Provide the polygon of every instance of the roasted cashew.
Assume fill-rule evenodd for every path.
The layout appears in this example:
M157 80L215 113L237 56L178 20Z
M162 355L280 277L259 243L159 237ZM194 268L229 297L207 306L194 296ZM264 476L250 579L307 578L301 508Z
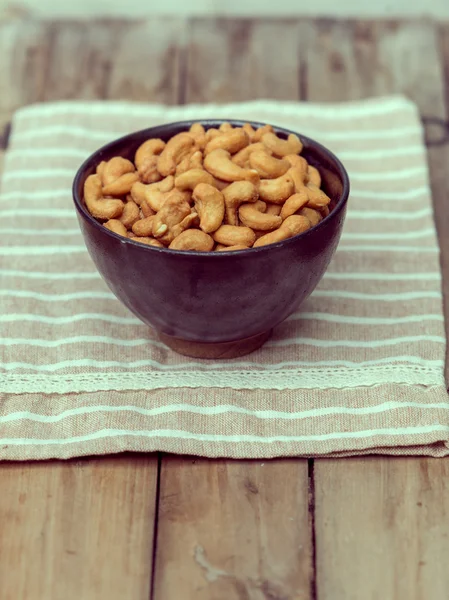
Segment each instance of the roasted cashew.
M265 151L268 155L271 152L266 148L262 142L258 142L260 143L251 144L247 146L238 152L232 157L232 161L239 166L245 168L249 165L249 158L252 153L258 151Z
M134 223L132 227L132 231L136 236L141 237L152 237L154 218L155 220L155 215L145 218L144 219L140 219Z
M162 176L166 177L175 173L177 165L191 152L195 142L193 137L184 131L171 138L166 144L164 149L158 158L157 167Z
M267 203L267 207L265 211L266 214L270 214L278 216L281 214L282 205Z
M213 235L214 240L218 243L227 246L241 245L247 247L252 246L256 240L256 236L253 230L247 227L227 225L222 225Z
M140 207L143 216L142 218L153 216L156 212L151 208L146 199L144 199L141 204Z
M206 133L204 127L201 123L195 123L190 127L189 134L195 139L195 144L200 150L204 150L207 143Z
M174 185L174 176L169 176L161 181L146 185L140 182L136 182L131 189L131 195L133 200L140 206L143 201L147 199L147 196L150 191L155 190L162 192L167 192L172 190Z
M200 218L200 228L206 233L212 233L218 229L223 222L225 211L225 202L223 194L212 185L205 183L199 183L195 188L193 192L193 197L195 204L195 208Z
M300 215L304 216L309 219L310 222L312 227L318 224L322 219L322 217L319 211L313 209L308 207L303 207L299 212Z
M307 183L308 177L308 170L309 166L305 158L301 156L295 154L285 155L284 160L288 161L291 166L301 174L303 184Z
M207 142L208 142L216 137L220 136L222 134L221 133L218 129L214 128L209 128L206 132L206 138Z
M196 186L201 183L207 183L210 185L215 186L215 181L213 176L209 173L203 169L192 169L175 178L175 187L180 190L191 190L193 191Z
M180 223L186 217L190 214L191 210L190 206L186 200L184 194L174 189L165 200L161 208L154 217L153 226L153 236L168 245L174 240L173 228Z
M288 172L282 176L275 179L265 179L260 181L259 190L259 194L260 198L269 202L276 204L281 204L295 192L294 185L291 175Z
M138 172L140 179L143 183L149 184L160 181L162 177L157 168L158 157L155 155L150 155L144 159L138 170Z
M288 173L291 177L293 181L295 190L298 194L305 186L305 181L307 177L307 173L304 173L302 169L298 166L294 166L289 169Z
M147 236L143 237L133 236L134 237L130 237L131 240L135 242L156 247L163 248L164 246L161 242L152 237Z
M176 237L186 230L192 227L198 226L200 221L199 217L197 213L193 211L182 220L179 224L175 225L172 229L172 234L174 238Z
M119 220L115 219L111 219L104 223L104 227L117 234L124 237L127 237L127 229L123 223Z
M123 225L126 229L131 228L134 223L140 218L140 213L138 205L132 200L127 202L124 206L122 214L119 220Z
M245 226L258 231L270 231L279 227L282 223L282 218L279 216L269 214L265 214L266 204L262 201L258 201L251 204L244 204L240 206L239 213L240 220L243 224Z
M270 149L275 156L282 157L292 154L298 154L302 151L303 145L299 138L294 134L289 134L287 141L280 138L274 133L265 133L262 137L262 141L266 147Z
M229 152L221 148L211 151L204 159L204 168L215 177L222 180L231 182L234 181L248 180L258 184L259 178L257 171L249 169L243 169L231 161L231 156Z
M271 133L273 132L273 128L272 126L267 124L262 127L258 128L255 132L253 139L253 142L256 143L262 140L263 135L267 133Z
M299 192L294 194L288 198L282 207L280 214L283 220L290 216L294 214L307 205L308 201L308 195L303 187L303 190Z
M305 190L308 195L308 208L319 209L330 204L330 198L319 188L310 182L306 187Z
M250 154L249 159L250 167L256 170L259 174L261 178L268 179L272 179L277 178L285 174L290 169L290 164L285 160L276 158L263 151L255 151Z
M138 171L147 158L154 156L160 155L164 149L166 144L163 140L157 138L153 138L146 141L140 145L135 154L134 161Z
M88 176L84 184L84 200L87 208L93 217L105 220L113 219L119 217L122 213L124 208L124 204L122 200L114 199L103 199L102 190L102 183L99 175L95 174Z
M176 169L175 176L177 177L188 171L192 169L203 169L203 153L199 150L195 150L194 152L182 160L178 165Z
M222 149L227 151L231 154L235 154L243 148L249 145L249 138L247 133L242 128L235 128L220 134L208 142L205 148L205 155L217 149Z
M249 181L236 181L227 186L223 191L225 202L226 220L227 224L234 226L238 226L239 222L238 215L238 209L241 204L256 202L259 196L258 191L255 185Z
M139 175L135 172L129 172L122 175L112 182L107 185L103 186L102 192L104 196L122 196L128 194L131 190L132 186L139 180Z
M104 170L107 164L107 162L106 161L102 161L97 165L96 170L96 174L100 176L102 183L103 183Z
M256 132L250 123L245 123L242 127L246 132L247 133L251 144L253 143Z
M134 165L131 161L126 159L122 157L112 157L104 166L102 170L102 178L103 186L107 186L117 180L118 178L127 173L131 173L135 171Z
M321 187L321 176L319 170L311 165L308 165L307 174L308 183L312 184L319 188Z
M236 244L237 245L230 246L218 245L222 247L218 247L217 245L216 251L231 251L246 250L249 248L248 247L244 245L240 245Z
M324 206L319 208L319 211L323 218L329 215L330 214L330 210L328 206Z
M225 122L220 125L219 130L221 132L226 132L230 131L234 129L232 125L228 122Z
M212 250L214 245L214 241L211 236L203 231L195 229L189 229L178 235L169 245L169 249L185 251L193 251L208 252Z
M288 217L279 228L261 237L254 243L254 247L258 247L279 242L287 239L305 231L310 228L310 222L306 217L298 215L294 215Z

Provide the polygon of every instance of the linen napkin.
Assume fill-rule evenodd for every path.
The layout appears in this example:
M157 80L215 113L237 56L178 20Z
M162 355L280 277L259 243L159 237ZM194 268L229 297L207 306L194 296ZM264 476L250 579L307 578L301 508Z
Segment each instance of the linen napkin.
M449 408L443 374L445 347L438 246L434 226L422 129L416 106L401 96L345 104L323 105L261 101L240 104L173 107L115 102L67 102L29 106L16 113L4 168L0 198L0 459L43 459L131 451L160 451L216 457L255 458L375 453L443 455L448 453ZM112 295L96 271L82 240L71 198L71 183L77 167L97 147L129 132L158 124L195 117L258 120L284 126L317 139L336 153L348 168L352 184L347 220L340 246L323 281L298 312L276 328L270 341L257 352L241 359L209 362L182 357L169 350Z

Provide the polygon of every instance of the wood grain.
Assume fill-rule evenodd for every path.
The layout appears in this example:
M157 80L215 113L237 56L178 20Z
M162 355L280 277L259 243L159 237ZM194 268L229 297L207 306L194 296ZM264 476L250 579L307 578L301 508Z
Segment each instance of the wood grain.
M4 600L61 600L97 600L106 599L148 600L150 592L158 461L155 456L129 456L64 462L0 464L0 597ZM114 56L115 43L123 24L88 23L39 23L19 20L0 24L0 118L4 123L10 120L13 110L24 104L35 101L86 98L101 98L110 93L109 76ZM116 81L126 76L132 85L133 72L121 75L120 66L114 65ZM171 88L165 93L169 96L177 93Z
M309 542L307 478L307 461L286 460L260 461L217 461L164 458L161 477L154 599L182 598L186 600L228 600L280 598L309 599L311 567Z
M322 600L394 600L405 598L412 600L444 600L447 596L449 575L445 565L449 558L449 541L446 508L449 504L448 462L430 459L360 458L344 460L316 460L314 466L317 585L317 596ZM306 85L309 99L316 101L351 99L391 93L404 93L417 103L423 114L444 117L445 113L441 64L434 27L428 23L345 23L326 22L309 25L309 54ZM430 149L429 156L436 218L442 254L445 293L448 298L449 217L442 203L447 202L448 162L447 149ZM447 301L444 312L448 318Z
M155 487L154 471L146 457L110 457L77 461L27 464L19 463L3 464L0 468L0 597L4 600L61 600L101 600L147 600L149 596Z
M168 458L162 459L157 543L153 599L160 600L179 598L186 600L264 600L268 598L286 598L306 600L311 599L312 565L311 529L308 512L308 466L306 460L247 461L192 460ZM186 102L246 100L259 96L298 99L300 65L299 61L297 24L284 22L214 21L195 20L190 27L187 86L184 98ZM275 45L281 38L286 59L281 63L275 59L280 54Z

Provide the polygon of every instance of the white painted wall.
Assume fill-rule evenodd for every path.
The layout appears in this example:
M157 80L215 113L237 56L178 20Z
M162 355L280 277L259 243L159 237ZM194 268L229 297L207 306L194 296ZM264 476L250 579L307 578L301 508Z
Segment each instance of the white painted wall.
M410 17L425 16L444 19L449 19L449 0L276 0L0 0L0 13L13 14L30 13L37 16L48 17L72 17L77 18L97 16L106 17L145 17L162 15L181 16L197 15L212 16L216 15L231 16L320 16L343 17Z

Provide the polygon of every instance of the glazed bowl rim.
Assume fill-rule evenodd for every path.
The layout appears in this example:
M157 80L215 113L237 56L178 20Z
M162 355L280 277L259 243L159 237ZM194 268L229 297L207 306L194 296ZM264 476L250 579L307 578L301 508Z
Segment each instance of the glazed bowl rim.
M274 125L273 128L276 133L282 133L286 135L293 134L297 135L306 146L312 148L317 148L326 155L336 168L343 185L342 193L333 210L317 224L306 231L282 241L254 248L229 252L208 252L177 250L146 245L136 242L131 238L126 238L106 228L90 214L78 192L80 185L80 180L84 177L85 171L96 155L107 152L114 146L121 143L125 143L134 137L147 133L149 140L154 130L161 132L165 129L176 128L187 131L195 123L200 123L206 127L224 123L230 123L235 126L241 126L246 123L250 123L254 127L258 128L267 124L263 122L234 119L192 119L165 123L129 133L114 140L102 146L89 155L77 170L72 186L72 196L78 214L104 234L116 239L122 243L131 245L139 248L143 251L182 256L203 257L213 257L218 259L234 256L238 257L249 256L288 246L299 239L312 235L332 220L336 218L346 205L348 200L350 189L350 183L348 174L342 162L335 154L322 144L311 138L286 128Z

